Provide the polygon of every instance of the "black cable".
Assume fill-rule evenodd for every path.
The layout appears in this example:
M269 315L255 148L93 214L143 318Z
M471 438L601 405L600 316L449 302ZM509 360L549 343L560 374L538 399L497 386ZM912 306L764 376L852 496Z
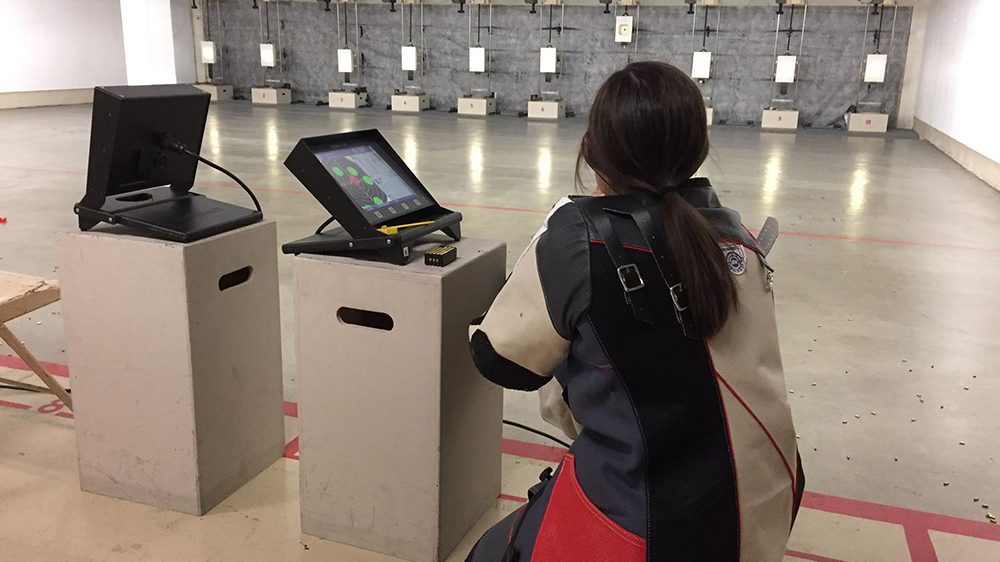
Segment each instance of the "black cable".
M501 420L503 424L512 426L546 438L567 448L571 448L570 444L555 437L549 434L525 425L505 419Z
M226 169L192 151L182 143L173 140L166 136L158 143L161 148L188 155L193 157L212 168L226 175L237 183L249 196L253 202L257 212L263 214L261 206L257 198L250 188L241 180L235 175Z
M322 234L322 231L336 219L332 216L327 219L316 229L315 234L320 235L318 234Z
M703 51L706 47L707 39L710 29L708 23L708 8L707 5L704 9L704 18L703 41Z
M267 1L264 2L265 12L266 32L266 36L267 42L270 42L270 36L269 13L269 6Z
M878 29L875 34L875 52L879 54L880 46L880 42L882 34L883 19L885 10L884 9L880 11L879 18Z
M481 10L482 4L477 4L477 39L476 43L478 47L481 43Z
M790 47L792 38L793 30L793 24L794 18L795 6L794 4L790 6L789 21L789 26L787 32L787 38L786 53L790 52Z
M206 159L184 147L183 152L188 155L195 157L201 162L218 171L226 175L236 182L250 197L257 211L263 215L261 206L257 198L250 188L241 180L235 175L226 169Z
M409 45L413 45L412 34L412 23L413 15L412 13L413 9L413 5L411 2L408 9L408 41Z
M548 45L551 46L552 42L553 18L553 7L550 3L549 8L549 14L548 37Z

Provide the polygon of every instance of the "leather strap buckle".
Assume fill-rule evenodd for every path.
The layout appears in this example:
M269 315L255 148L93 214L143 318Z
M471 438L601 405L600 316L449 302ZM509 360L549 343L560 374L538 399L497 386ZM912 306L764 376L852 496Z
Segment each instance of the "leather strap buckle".
M669 286L669 292L675 308L677 312L686 312L689 308L689 303L682 283L677 283L677 284Z
M645 285L639 270L636 264L632 263L621 266L617 268L617 273L620 281L626 293L631 293L642 289Z

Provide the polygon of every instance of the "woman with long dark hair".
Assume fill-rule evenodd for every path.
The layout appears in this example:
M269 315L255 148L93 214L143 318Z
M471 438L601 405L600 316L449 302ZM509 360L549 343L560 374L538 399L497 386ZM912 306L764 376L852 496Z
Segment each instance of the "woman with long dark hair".
M697 86L678 68L659 62L638 62L614 73L597 92L579 152L577 182L582 161L594 171L597 181L596 196L565 199L556 206L515 267L510 279L470 339L474 358L483 376L509 389L541 390L542 415L576 440L556 471L530 490L528 503L487 532L468 556L471 561L573 562L600 561L628 562L678 560L764 562L781 560L804 486L779 352L770 269L764 254L735 211L722 207L707 178L692 178L708 155L709 144L703 99Z

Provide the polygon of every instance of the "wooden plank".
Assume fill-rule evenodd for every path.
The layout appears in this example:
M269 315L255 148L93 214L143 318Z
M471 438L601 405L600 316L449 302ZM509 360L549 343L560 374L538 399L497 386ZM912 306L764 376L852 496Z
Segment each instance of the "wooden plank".
M59 300L60 292L57 281L7 272L0 271L0 323L4 323Z
M72 411L73 407L72 402L72 398L21 342L4 324L0 323L0 339L3 339L11 348L31 369L45 384L51 391L55 395Z

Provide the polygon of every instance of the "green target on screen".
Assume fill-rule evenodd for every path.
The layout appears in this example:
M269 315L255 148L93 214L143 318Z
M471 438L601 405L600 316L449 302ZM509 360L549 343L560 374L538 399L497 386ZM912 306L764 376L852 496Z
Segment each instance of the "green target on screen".
M374 180L370 177L366 175L362 177L362 181L369 186L374 185Z
M379 197L374 197L373 199L373 203L376 205L381 205L385 202Z
M354 176L358 176L359 174L358 170L352 166L347 166L347 171L350 175Z
M332 168L332 172L337 176L339 177L343 177L344 175L344 171L339 167L336 166Z

